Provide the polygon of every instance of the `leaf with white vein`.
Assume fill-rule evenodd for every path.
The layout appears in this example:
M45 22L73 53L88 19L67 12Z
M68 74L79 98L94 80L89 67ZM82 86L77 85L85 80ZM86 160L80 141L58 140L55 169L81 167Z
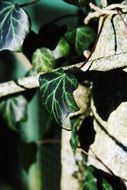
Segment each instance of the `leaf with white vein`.
M73 92L78 86L78 82L74 75L70 73L66 73L63 69L59 69L59 70L41 75L39 79L40 85L40 89L42 97L42 101L43 103L46 107L49 112L53 114L55 118L58 123L62 123L65 119L70 113L78 111L79 109L73 97Z
M30 24L28 16L24 10L16 4L15 5L13 0L3 0L1 1L0 2L0 51L4 50L21 51L22 45L25 38L28 33L30 28Z

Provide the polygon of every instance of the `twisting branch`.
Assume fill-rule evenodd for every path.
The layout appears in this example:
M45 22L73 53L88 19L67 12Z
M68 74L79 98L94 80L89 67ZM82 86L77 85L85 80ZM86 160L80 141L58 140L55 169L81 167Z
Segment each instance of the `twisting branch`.
M89 3L90 8L93 10L94 10L94 12L90 12L86 18L84 20L85 24L88 24L91 19L101 17L99 16L106 15L113 15L118 14L118 13L117 9L121 9L123 13L124 12L127 12L127 5L123 4L112 4L106 7L102 8L102 9L96 6L92 3Z
M22 92L26 90L34 88L39 87L39 83L38 81L40 74L36 74L36 75L31 76L18 79L19 80L15 80L3 83L0 84L0 97L2 97L13 94L20 92Z
M44 74L46 73L41 72L37 74L35 74L31 76L20 78L16 80L8 81L10 82L5 82L0 84L0 98L6 96L13 94L18 93L31 89L39 87L39 76ZM81 63L83 62L79 63L75 65L65 67L62 69L68 70L66 69L73 68L74 66L79 67L80 67L80 65L84 63Z
M78 63L74 65L63 67L64 70L68 70L68 69L76 67L82 69L80 70L84 71L84 76L86 71L101 71L105 72L111 70L121 68L126 68L127 66L127 52L123 52L123 53L116 54L111 56L103 57L96 59L92 59L90 60L84 65L83 62ZM39 82L38 80L40 75L45 74L45 73L40 72L42 73L34 74L34 75L18 79L19 80L14 80L0 84L0 98L6 96L17 93L23 92L23 91L39 87ZM82 66L83 64L83 67L80 66ZM121 61L122 59L122 63Z

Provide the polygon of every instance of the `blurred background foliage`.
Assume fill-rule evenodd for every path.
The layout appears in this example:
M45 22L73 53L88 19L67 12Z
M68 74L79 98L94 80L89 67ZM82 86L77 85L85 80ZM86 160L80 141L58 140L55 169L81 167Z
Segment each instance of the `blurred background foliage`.
M13 100L8 98L8 100L3 98L0 102L0 190L60 190L61 166L61 129L50 114L46 111L41 102L40 93L34 89L23 93L21 97L15 96ZM83 19L89 10L88 1L82 0L82 6L79 6L79 1L73 1L76 6L69 4L69 0L62 1L62 0L41 0L30 6L23 7L30 16L31 24L31 31L24 42L23 49L23 53L18 53L7 51L0 52L0 82L4 82L7 81L28 75L36 70L31 70L32 67L31 62L36 66L36 48L49 48L48 52L53 53L53 56L56 56L56 52L60 49L61 54L63 57L59 57L54 67L59 67L65 65L72 64L85 59L82 53L84 49L92 46L94 41L95 41L97 28L97 22L91 22L90 27L92 26L93 30L89 28L82 28L84 26ZM81 35L82 31L90 34L85 38L88 38L86 42L82 41L85 37ZM14 0L18 4L26 3L26 0ZM92 1L100 7L100 0ZM45 51L45 49L41 49L40 51ZM10 117L13 116L18 115L18 117ZM69 45L72 45L71 50ZM91 176L90 172L87 173ZM67 33L68 30L71 33ZM20 114L18 114L20 109Z
M48 190L53 189L55 190L60 189L60 177L61 173L60 156L60 143L55 143L50 143L50 140L56 139L60 142L61 134L61 129L57 125L53 119L41 105L40 107L40 94L36 91L31 90L28 94L35 94L34 96L30 101L29 95L25 94L29 98L28 111L28 119L26 122L18 123L16 125L16 129L13 130L8 127L8 124L3 117L3 114L0 115L0 189L3 190ZM31 22L31 30L37 33L41 27L48 23L52 23L52 21L62 16L67 15L76 15L79 9L60 0L41 0L36 3L30 6L24 7L30 16ZM0 82L2 82L21 77L25 75L27 71L30 67L28 60L21 54L13 53L9 51L2 51L0 54ZM59 25L67 23L71 26L75 25L77 21L76 21L75 17L71 16L65 19L59 20ZM17 0L16 3L21 4L26 3L26 0ZM50 127L52 122L52 129ZM28 44L28 47L32 44ZM10 114L12 113L10 110Z

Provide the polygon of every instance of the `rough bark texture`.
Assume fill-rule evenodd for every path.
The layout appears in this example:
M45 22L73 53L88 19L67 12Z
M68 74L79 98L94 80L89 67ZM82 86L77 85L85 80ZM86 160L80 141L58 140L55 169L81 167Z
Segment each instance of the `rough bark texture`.
M77 163L81 164L84 158L81 152L77 150L75 156L73 153L70 143L71 135L71 131L68 131L62 130L62 134L61 153L61 163L62 167L61 186L61 190L73 189L74 190L82 190L81 183L80 183L82 179L82 172L79 168L79 166ZM74 92L74 96L77 103L80 108L80 111L76 112L78 116L78 114L83 114L82 119L83 119L89 115L90 111L89 107L90 105L90 101L91 91L89 87L84 87L83 85L79 85L78 89ZM68 122L66 123L63 124L66 125L70 123ZM66 128L70 128L68 127L66 126ZM64 125L63 127L65 127Z
M69 131L67 131L63 130L62 133L62 145L61 156L62 168L61 185L61 190L73 189L74 190L79 190L81 189L78 179L74 177L74 173L77 172L78 172L78 166L76 165L75 158L70 145L71 132ZM78 159L82 159L81 155L80 153Z
M82 69L84 71L88 69L89 67L89 70L108 71L114 69L124 67L126 67L127 57L127 28L124 22L126 22L127 18L127 15L125 14L121 15L108 16L104 21L102 31L97 43L96 48L89 61L89 62L86 63Z
M91 145L89 153L94 155L93 152L95 153L98 158L102 160L102 161L108 168L112 170L115 175L119 176L127 181L127 73L120 69L118 70L110 71L106 73L99 73L96 77L93 82L93 94L94 108L93 115L95 116L94 125L93 123L96 133L94 143ZM112 17L108 17L105 22L103 30L94 53L91 59L103 57L107 57L107 61L106 64L108 64L108 56L117 55L122 53L126 54L120 58L115 60L116 64L119 65L123 64L125 58L126 60L127 48L127 29L123 20L126 21L127 17L126 15L122 15L123 19L119 15ZM109 173L109 170L101 163L91 157L88 158L88 163L93 165ZM102 67L98 65L94 64L91 67L92 69Z

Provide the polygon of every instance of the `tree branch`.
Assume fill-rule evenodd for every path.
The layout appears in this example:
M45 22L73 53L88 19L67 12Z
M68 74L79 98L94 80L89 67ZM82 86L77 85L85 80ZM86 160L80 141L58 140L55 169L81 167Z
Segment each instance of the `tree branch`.
M0 84L0 98L6 96L11 95L17 93L18 93L31 89L39 87L39 79L40 75L46 74L42 72L39 73L35 74L31 76L20 78L19 79L6 82ZM64 67L62 68L66 70L68 70L66 69L72 68L76 66L76 67L80 67L83 63L81 63L83 62L79 63L75 65Z
M34 88L39 87L39 83L38 81L40 74L37 74L32 76L21 78L20 79L7 82L1 83L0 86L0 97L2 97L13 94L25 91L26 90Z
M103 57L96 59L91 59L84 65L84 62L78 63L77 64L65 67L62 68L65 70L67 70L74 67L81 68L81 70L85 72L88 71L100 71L104 72L115 69L122 68L126 68L127 66L127 52L122 52L124 53L116 54L111 56ZM40 72L42 73L34 74L34 75L7 82L1 83L0 86L0 98L6 96L17 93L23 92L23 91L39 87L39 82L38 80L40 75L45 74L45 73ZM82 66L83 64L83 67L80 66ZM84 74L85 76L85 73Z

